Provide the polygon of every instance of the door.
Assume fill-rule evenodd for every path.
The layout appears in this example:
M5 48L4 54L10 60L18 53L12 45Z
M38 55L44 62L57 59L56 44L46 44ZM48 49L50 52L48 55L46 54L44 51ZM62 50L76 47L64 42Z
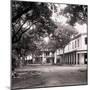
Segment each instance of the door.
M87 53L85 53L84 56L84 64L87 64Z

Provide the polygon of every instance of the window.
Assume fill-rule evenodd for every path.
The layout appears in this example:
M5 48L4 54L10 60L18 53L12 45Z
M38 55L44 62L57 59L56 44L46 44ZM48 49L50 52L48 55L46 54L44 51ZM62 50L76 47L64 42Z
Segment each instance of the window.
M68 46L68 51L69 49L69 44Z
M49 52L46 52L46 56L49 56Z
M72 42L72 49L74 49L74 42Z
M54 55L54 52L52 52L52 55ZM60 53L60 50L59 51Z
M79 46L79 38L78 40L78 48Z
M85 44L87 44L87 37L85 37Z
M50 63L50 59L47 59L47 63Z
M75 41L75 49L76 47L76 39Z
M84 56L84 64L87 64L87 53L85 53Z

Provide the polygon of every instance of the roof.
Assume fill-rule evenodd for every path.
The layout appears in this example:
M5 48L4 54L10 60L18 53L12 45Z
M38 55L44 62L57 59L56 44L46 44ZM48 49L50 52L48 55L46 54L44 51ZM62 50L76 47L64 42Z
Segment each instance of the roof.
M71 39L73 40L78 38L83 35L87 35L87 33L81 33L76 35Z

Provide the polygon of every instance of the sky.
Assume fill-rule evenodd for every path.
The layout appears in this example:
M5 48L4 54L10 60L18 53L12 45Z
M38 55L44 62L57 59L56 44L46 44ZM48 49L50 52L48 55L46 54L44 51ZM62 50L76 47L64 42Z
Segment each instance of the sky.
M76 23L74 27L75 29L76 27L76 30L80 33L87 33L87 25L85 24L79 25L81 24Z
M65 8L67 5L65 4L55 4L55 5L57 8L57 12L54 13L54 11L51 18L55 21L56 21L62 24L65 24L67 20L67 18L62 15L59 14L61 10Z

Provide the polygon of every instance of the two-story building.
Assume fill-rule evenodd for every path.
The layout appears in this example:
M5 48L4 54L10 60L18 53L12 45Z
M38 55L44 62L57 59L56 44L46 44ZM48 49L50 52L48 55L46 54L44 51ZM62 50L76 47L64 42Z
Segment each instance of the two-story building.
M63 57L63 51L62 49L58 49L56 50L52 48L52 49L47 48L52 46L51 45L45 46L47 47L43 49L39 52L41 52L40 55L31 56L29 55L26 60L30 60L28 61L32 64L87 64L87 33L84 33L76 35L73 39L72 37L72 39L66 47L65 46L64 53L64 60ZM52 45L53 47L53 44Z
M30 64L49 64L50 65L56 63L56 61L57 55L55 51L57 50L55 49L53 43L49 43L51 44L46 44L45 47L44 47L36 54L30 55L29 53L26 57L26 61L30 62ZM33 58L30 58L31 57Z
M40 52L42 53L40 55L36 55L34 56L35 60L34 63L45 64L53 64L54 62L55 55L54 54L55 51L51 49L42 49Z
M73 38L72 39L66 47L65 46L64 53L64 61L63 58L63 51L60 49L57 50L57 55L59 58L58 60L57 58L57 63L64 64L87 64L87 33L81 33L83 34L79 34Z

